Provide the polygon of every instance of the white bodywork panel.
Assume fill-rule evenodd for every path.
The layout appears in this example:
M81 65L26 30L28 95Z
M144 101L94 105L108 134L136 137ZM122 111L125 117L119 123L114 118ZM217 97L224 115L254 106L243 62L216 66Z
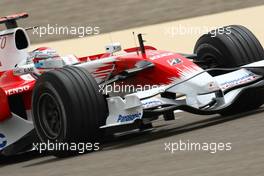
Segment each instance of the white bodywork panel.
M249 83L253 81L255 81L260 78L262 77L260 76L255 74L245 69L241 69L236 71L222 75L214 77L216 81L217 81L220 86L221 89L224 90L234 87L238 85Z
M264 67L264 60L263 60L256 62L242 66L242 67L246 68L247 67Z
M15 114L12 114L12 117L0 123L0 150L1 150L17 141L34 129L33 123L32 121L28 121L21 118Z
M106 126L100 127L103 128L113 126L123 125L131 123L132 120L133 122L138 119L141 119L143 115L143 109L142 104L139 98L135 95L128 95L123 99L118 96L119 97L114 97L107 99L109 111L109 115L106 122Z
M1 72L13 69L17 64L22 64L22 65L26 64L26 62L28 55L26 49L20 49L22 50L17 49L15 41L15 35L18 30L22 30L24 33L28 41L28 45L30 45L27 33L26 33L25 29L21 28L16 28L14 29L10 29L2 31L0 31L0 35L8 34L9 34L9 35L1 36L0 39L1 43L0 54L0 72ZM13 33L11 34L8 33Z

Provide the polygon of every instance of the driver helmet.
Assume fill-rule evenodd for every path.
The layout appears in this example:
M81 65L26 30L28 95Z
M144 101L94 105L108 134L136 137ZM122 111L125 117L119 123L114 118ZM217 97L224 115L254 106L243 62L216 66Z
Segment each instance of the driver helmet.
M56 50L48 47L40 47L42 48L38 48L31 52L31 54L30 54L33 59L34 64L35 63L39 63L37 62L48 59L53 59L58 58L60 57L58 53L57 54Z

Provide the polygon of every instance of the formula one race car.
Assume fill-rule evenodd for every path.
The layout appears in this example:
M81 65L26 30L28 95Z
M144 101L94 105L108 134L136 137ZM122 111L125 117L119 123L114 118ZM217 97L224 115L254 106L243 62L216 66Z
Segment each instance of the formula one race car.
M156 49L150 46L145 46L141 34L138 34L139 46L122 50L119 43L114 43L106 46L106 53L78 58L73 55L63 57L57 54L55 50L45 47L37 49L31 52L26 51L30 44L26 30L17 26L16 19L28 17L25 13L0 18L0 23L5 23L7 29L0 32L0 149L4 155L13 154L27 149L36 139L45 142L64 143L99 142L106 131L118 132L130 130L134 128L142 129L151 127L152 121L162 117L167 121L175 119L174 110L181 110L202 115L215 114L228 115L256 109L263 105L264 95L264 51L260 43L254 35L245 27L236 25L228 26L214 30L200 37L195 45L194 54L183 54ZM68 155L69 151L55 151L54 155L63 156ZM114 91L117 86L120 94Z

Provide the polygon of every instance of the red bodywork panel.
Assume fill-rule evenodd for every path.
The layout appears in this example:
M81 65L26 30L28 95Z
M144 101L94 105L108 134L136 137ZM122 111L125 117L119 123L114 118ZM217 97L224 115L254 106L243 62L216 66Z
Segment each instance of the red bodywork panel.
M192 62L188 59L181 55L176 53L166 51L146 50L146 55L136 55L138 54L123 56L118 58L119 62L116 62L116 68L115 70L116 72L124 70L129 68L133 68L136 63L143 60L149 61L155 65L154 67L143 71L139 73L134 77L134 81L136 81L136 83L140 85L145 84L157 84L155 85L167 84L171 83L173 78L177 78L180 79L184 77L186 72L187 73L192 71L196 71L199 67ZM176 60L180 61L177 63L172 63Z
M24 18L28 17L28 14L24 12L24 13L15 14L6 16L4 17L0 17L0 23L4 23L8 21L15 20L22 18Z
M12 96L10 95L18 94L30 91L32 91L34 86L35 80L31 76L27 75L21 76L17 76L13 74L13 71L7 71L2 74L0 78L0 84L1 88L5 91L7 96Z
M134 68L136 64L142 61L147 61L153 63L155 66L151 68L144 70L140 72L134 76L123 81L121 81L125 84L142 85L155 85L168 84L177 79L184 79L185 76L198 70L200 68L188 59L181 55L176 53L165 51L156 50L154 47L149 46L145 46L146 52L145 54L141 54L138 47L130 48L123 50L127 53L121 55L113 56L114 60L103 64L98 66L95 71L92 72L93 75L98 78L106 78L110 72L113 76L118 74L128 69ZM32 91L36 80L29 75L19 76L14 75L12 70L0 73L0 106L1 110L0 115L0 122L10 117L11 112L8 103L8 97L14 95L20 94L22 97L25 109L26 110L31 110L31 101ZM98 60L108 58L112 55L108 53L94 55L78 58L82 62L88 62L92 60Z
M170 84L173 80L178 79L182 79L189 74L199 71L199 67L191 61L180 54L175 53L171 52L158 50L151 46L145 46L146 54L141 54L138 47L133 48L129 48L124 50L128 54L113 56L117 60L114 62L110 62L107 64L103 64L97 68L95 72L92 72L96 78L105 78L109 75L109 71L101 72L104 70L109 70L114 65L115 67L112 73L112 76L116 75L124 71L124 70L134 68L135 64L141 61L147 61L153 63L155 66L152 68L143 71L130 78L123 81L124 84L143 85L149 84L152 85ZM86 62L88 60L97 60L105 58L111 55L107 53L103 53L101 54L95 55L79 58L82 62Z
M8 97L14 95L21 94L24 102L24 105L26 109L27 110L31 108L31 93L34 87L35 81L33 78L28 75L22 76L17 76L13 74L13 71L7 71L1 74L0 75L0 87L1 93L0 91L1 102L1 106L0 104L1 110L0 117L0 121L2 121L10 117L10 110L8 104Z
M4 90L0 88L0 109L1 107L0 116L0 122L5 120L6 119L11 116L11 113L9 108L8 99L6 95Z

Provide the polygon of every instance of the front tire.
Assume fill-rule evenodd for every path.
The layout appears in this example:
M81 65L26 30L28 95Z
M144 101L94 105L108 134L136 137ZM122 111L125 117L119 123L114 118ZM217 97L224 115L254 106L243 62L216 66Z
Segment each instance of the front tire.
M215 68L228 68L237 67L255 62L260 61L264 59L264 52L263 48L258 40L250 30L243 26L237 25L232 25L221 28L212 31L207 34L205 34L199 38L195 45L194 51L197 55L196 61L200 67L204 69ZM251 110L259 108L263 104L262 100L257 97L260 95L255 93L249 96L246 104L236 106L223 113L222 115L228 115L232 114ZM220 74L216 71L210 72L213 76Z
M44 74L37 80L33 94L33 119L36 131L42 142L61 143L67 143L67 144L84 142L94 144L100 142L101 132L99 127L104 125L107 115L107 105L104 96L99 92L99 88L93 77L84 69L76 67L66 67L66 68L51 71ZM69 151L54 151L53 154L62 157L78 153L78 151Z
M237 25L228 26L214 30L200 37L196 43L193 52L197 54L197 61L204 64L199 65L203 68L212 68L216 67L225 68L237 67L243 65L258 61L263 60L264 56L264 52L263 48L258 40L250 30L243 26Z

